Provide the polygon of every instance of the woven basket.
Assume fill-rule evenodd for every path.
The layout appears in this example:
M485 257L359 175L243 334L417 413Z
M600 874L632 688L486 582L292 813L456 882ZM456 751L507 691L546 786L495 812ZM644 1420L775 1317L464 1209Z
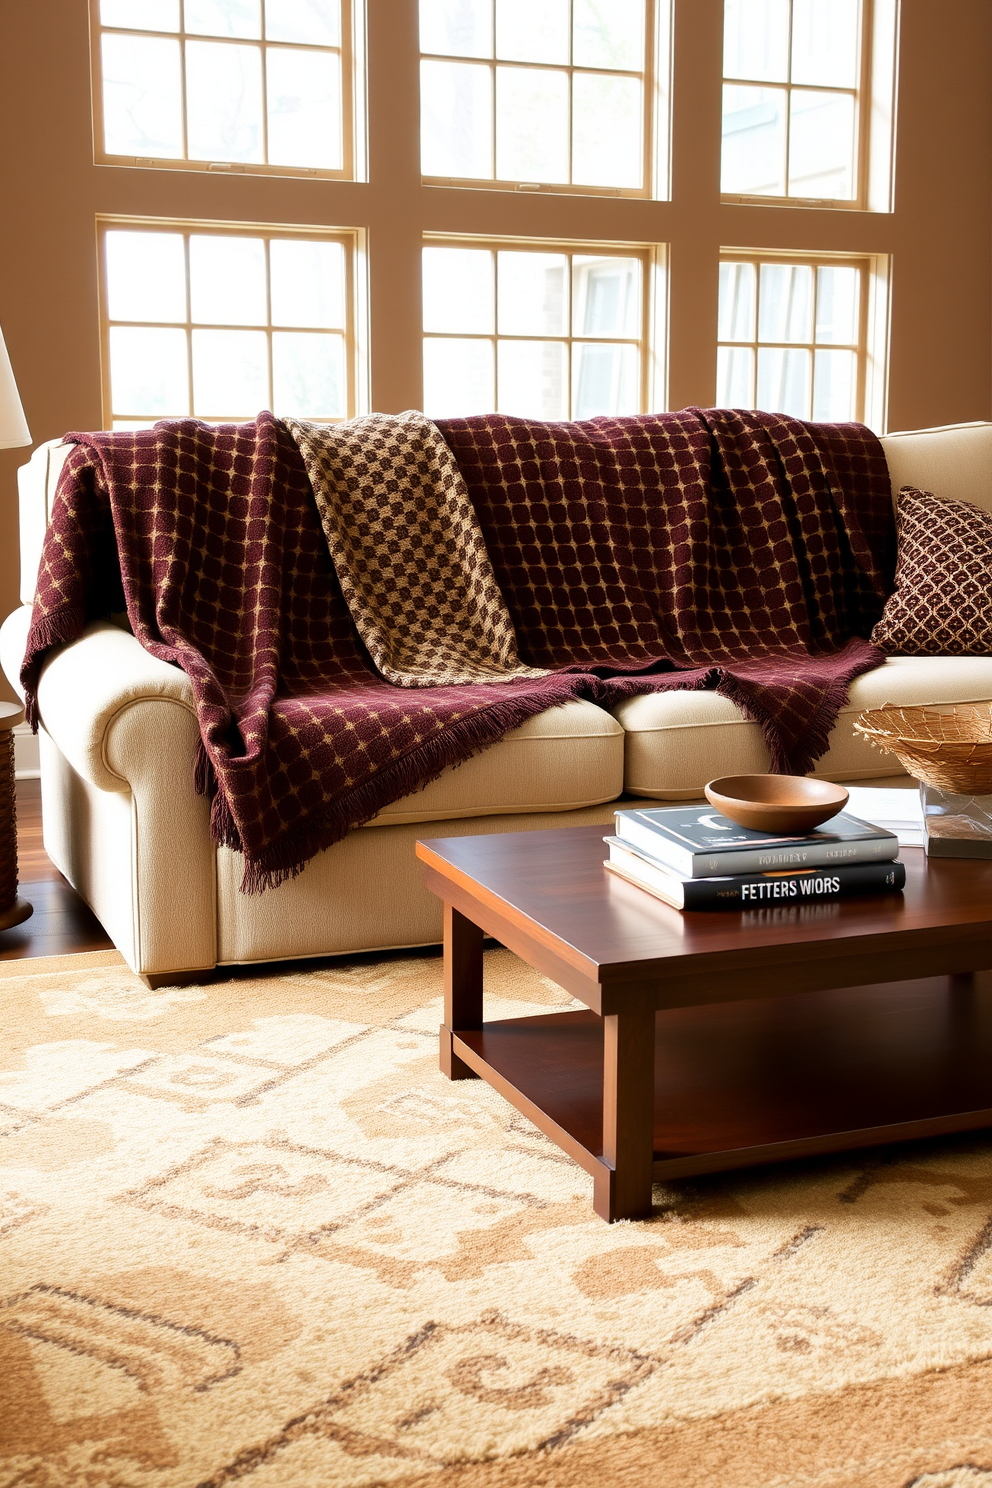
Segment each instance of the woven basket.
M928 785L962 795L992 795L992 706L988 703L900 707L889 705L863 712L853 727L880 749L894 754L909 774Z

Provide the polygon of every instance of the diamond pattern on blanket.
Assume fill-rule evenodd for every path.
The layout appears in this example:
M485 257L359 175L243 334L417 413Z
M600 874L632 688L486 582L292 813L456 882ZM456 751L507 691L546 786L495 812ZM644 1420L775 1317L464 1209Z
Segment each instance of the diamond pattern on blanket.
M441 686L546 674L520 662L508 610L494 578L479 523L451 451L434 424L415 410L396 416L372 414L329 427L288 418L284 422L298 444L309 475L343 595L363 641L379 671L389 682L406 687Z

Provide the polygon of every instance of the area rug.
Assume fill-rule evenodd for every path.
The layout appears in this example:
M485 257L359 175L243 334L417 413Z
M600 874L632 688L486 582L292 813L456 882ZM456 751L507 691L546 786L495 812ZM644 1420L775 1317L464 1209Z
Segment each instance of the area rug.
M151 992L111 953L0 966L3 1072L0 1076L0 1405L4 1488L215 1488L244 1481L248 1488L530 1488L767 1488L810 1484L862 1488L992 1488L992 1140L984 1134L658 1187L653 1219L608 1227L592 1213L590 1179L480 1081L449 1083L436 1070L441 968L436 956L369 958ZM492 1016L565 1006L570 998L504 950L486 954Z

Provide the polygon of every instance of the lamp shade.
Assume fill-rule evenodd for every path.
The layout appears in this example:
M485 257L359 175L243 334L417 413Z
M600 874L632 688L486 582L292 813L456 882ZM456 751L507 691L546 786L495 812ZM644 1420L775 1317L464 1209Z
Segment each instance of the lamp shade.
M0 331L0 448L5 448L30 445L31 437L26 421L3 338Z

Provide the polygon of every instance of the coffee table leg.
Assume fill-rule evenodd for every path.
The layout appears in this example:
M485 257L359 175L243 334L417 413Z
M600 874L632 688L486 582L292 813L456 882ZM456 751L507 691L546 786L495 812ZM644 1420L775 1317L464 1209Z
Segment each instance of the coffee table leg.
M596 1212L607 1221L648 1217L652 1209L655 1019L653 1007L604 1017L603 1166L595 1178L594 1205Z
M444 1023L440 1031L440 1069L452 1080L479 1077L452 1050L452 1033L464 1029L476 1029L482 1026L483 998L483 931L451 905L444 904L444 972L445 1004Z

